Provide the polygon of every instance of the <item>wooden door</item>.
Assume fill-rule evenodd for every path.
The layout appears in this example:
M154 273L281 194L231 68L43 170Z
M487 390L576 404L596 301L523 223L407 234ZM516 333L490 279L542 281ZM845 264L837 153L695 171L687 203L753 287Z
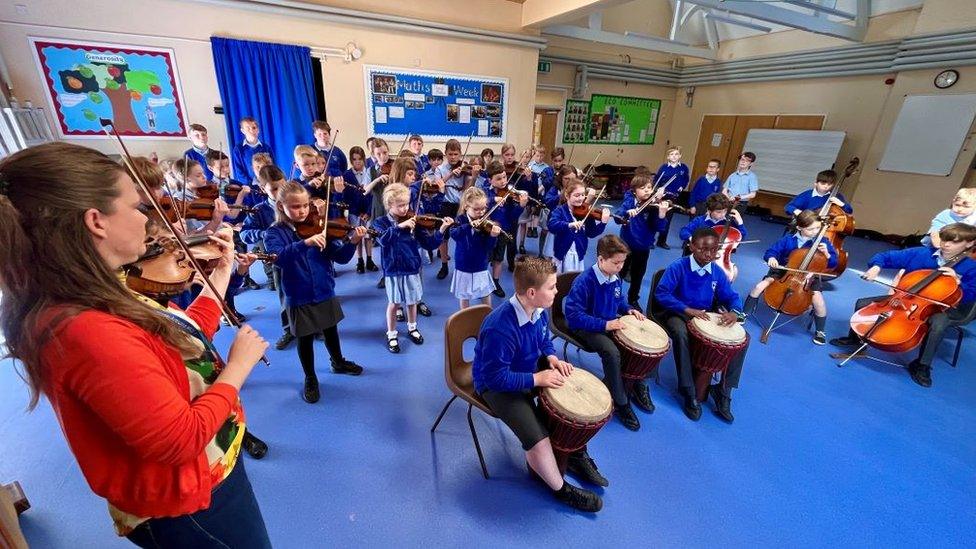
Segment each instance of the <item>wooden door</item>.
M714 158L718 159L724 163L727 156L737 116L713 115L705 115L703 118L691 176L692 182L705 173L708 161Z
M558 123L558 115L559 111L554 109L536 109L535 113L539 126L539 131L537 140L537 144L540 144L546 147L546 156L545 161L548 161L549 155L556 145L556 139Z
M735 118L735 126L732 134L732 138L720 173L723 181L732 173L737 169L738 160L740 156L744 151L744 147L749 130L754 128L763 129L773 129L776 123L777 115L740 115ZM761 161L761 154L759 157L756 161Z
M778 115L774 128L777 129L802 130L822 130L825 120L824 115Z

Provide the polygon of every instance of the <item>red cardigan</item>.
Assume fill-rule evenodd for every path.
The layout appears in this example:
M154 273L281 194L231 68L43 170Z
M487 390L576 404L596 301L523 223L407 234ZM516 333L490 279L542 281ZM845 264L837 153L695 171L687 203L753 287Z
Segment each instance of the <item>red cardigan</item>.
M41 352L47 383L45 390L70 446L92 490L120 510L141 517L177 516L209 508L212 486L205 447L226 420L239 395L233 386L219 382L190 403L188 376L180 352L127 320L99 311L86 311L64 322L56 328L54 337ZM220 311L214 300L201 296L185 311L210 339L218 328Z

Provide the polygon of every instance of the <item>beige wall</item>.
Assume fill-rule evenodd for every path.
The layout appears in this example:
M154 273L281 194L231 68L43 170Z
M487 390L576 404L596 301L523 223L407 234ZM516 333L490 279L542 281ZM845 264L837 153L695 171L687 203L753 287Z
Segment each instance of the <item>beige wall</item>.
M332 126L341 129L339 145L344 149L364 143L366 137L365 100L363 85L363 64L372 64L478 74L509 79L508 139L524 147L531 141L538 51L532 48L493 44L413 33L376 30L174 0L126 0L123 11L118 1L89 1L83 10L70 0L53 0L28 3L28 15L17 14L13 2L0 3L0 48L9 67L17 98L48 107L30 48L27 35L174 48L189 120L208 126L212 146L227 142L222 116L213 114L213 107L220 104L209 41L211 35L323 47L341 47L354 40L365 53L359 61L348 64L331 57L324 65L326 104ZM516 21L520 13L518 4L497 0L471 1L465 13L476 20L496 13L504 15L503 20ZM187 142L176 140L131 140L130 147L136 155L157 151L161 157L177 155L187 147ZM105 140L86 140L77 142L108 152L115 152ZM428 3L441 11L456 14L446 1Z
M565 147L568 155L572 150L572 162L579 168L589 163L602 151L599 162L618 165L647 165L654 168L664 161L664 153L672 127L672 118L675 111L675 92L673 88L590 78L587 99L593 93L658 99L662 101L661 112L659 116L655 145L563 145L561 140L563 119L561 114L557 131L557 145ZM567 88L567 97L571 97L571 93L575 76L575 66L553 63L551 73L538 75L538 84L543 85L563 86Z

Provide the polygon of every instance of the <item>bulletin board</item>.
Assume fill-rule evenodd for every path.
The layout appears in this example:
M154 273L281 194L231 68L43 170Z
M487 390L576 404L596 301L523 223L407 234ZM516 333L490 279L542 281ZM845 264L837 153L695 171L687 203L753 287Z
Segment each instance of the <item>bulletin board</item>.
M587 134L587 144L649 145L654 144L658 120L661 108L661 100L655 99L594 94L589 101L589 126Z
M586 143L590 106L589 101L573 100L571 99L566 101L566 108L564 114L563 143L567 144Z
M506 143L507 123L508 79L433 71L368 65L363 68L367 108L366 112L368 133L398 142L411 134L419 134L430 140L443 141L453 138L466 141L472 135L477 142Z

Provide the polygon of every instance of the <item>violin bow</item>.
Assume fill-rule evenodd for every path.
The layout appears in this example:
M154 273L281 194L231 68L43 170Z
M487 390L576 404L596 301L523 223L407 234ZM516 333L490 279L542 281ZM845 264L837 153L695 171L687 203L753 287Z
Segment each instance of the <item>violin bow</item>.
M166 217L161 205L149 187L134 168L132 157L117 131L112 120L106 119L100 119L100 123L104 132L110 139L114 139L114 143L125 165L131 174L132 178L145 195L155 210L161 217L164 223L175 236L175 240L185 255L194 271L199 274L206 287L210 290L221 309L223 315L229 324L240 329L242 325L230 309L223 297L223 293L218 292L212 281L204 273L203 269L185 241L179 235L174 224ZM261 361L270 366L270 362L266 356L262 356Z

